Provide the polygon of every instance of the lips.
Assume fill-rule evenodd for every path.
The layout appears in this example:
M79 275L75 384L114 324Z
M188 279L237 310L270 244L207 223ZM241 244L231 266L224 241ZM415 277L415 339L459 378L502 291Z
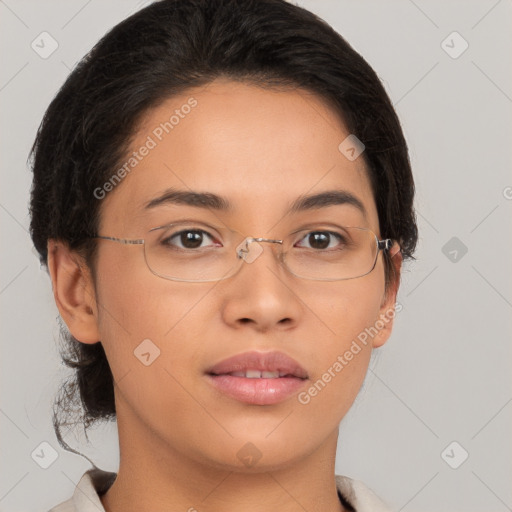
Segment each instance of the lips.
M231 374L235 376L250 378L271 378L294 377L301 379L306 379L308 375L305 369L300 366L294 359L281 352L274 351L265 353L257 352L249 352L234 356L222 361L209 369L207 373L213 375L224 375Z
M299 391L304 386L308 379L308 373L297 362L282 352L270 352L266 353L254 352L248 352L224 360L207 370L206 374L209 382L216 390L231 398L244 403L256 405L270 405L280 403Z

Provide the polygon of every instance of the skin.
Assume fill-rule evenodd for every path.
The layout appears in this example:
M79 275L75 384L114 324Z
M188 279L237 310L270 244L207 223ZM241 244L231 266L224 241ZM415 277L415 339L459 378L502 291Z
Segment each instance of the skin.
M215 283L187 283L165 280L151 273L145 264L143 246L100 241L95 284L84 261L61 241L49 240L49 266L56 304L72 335L82 343L102 342L115 379L115 395L120 447L120 466L115 483L101 499L107 512L151 510L249 511L344 510L336 494L334 474L338 427L356 397L366 374L372 349L382 346L391 335L392 320L305 406L294 396L276 405L249 405L224 396L208 383L204 373L208 367L228 357L251 350L265 352L279 349L297 360L308 372L307 390L347 350L356 337L394 307L399 279L386 291L382 253L372 273L356 279L330 282L304 280L287 273L273 256L274 245L262 244L264 252L232 278ZM371 228L380 237L377 211L362 157L350 162L337 148L349 133L339 118L319 97L300 89L277 91L219 79L206 86L172 98L146 114L131 149L139 148L155 128L192 96L199 102L102 202L99 234L123 238L143 238L149 229L182 217L224 224L249 236L279 239L302 223L330 222ZM170 187L219 194L233 203L232 212L218 212L182 205L167 205L143 213L143 205ZM341 188L359 197L367 212L366 220L354 206L342 204L286 216L287 206L300 195ZM132 352L147 337L162 351L150 366L144 366ZM253 467L246 467L236 453L250 441L262 456ZM402 255L395 244L393 262L399 276Z

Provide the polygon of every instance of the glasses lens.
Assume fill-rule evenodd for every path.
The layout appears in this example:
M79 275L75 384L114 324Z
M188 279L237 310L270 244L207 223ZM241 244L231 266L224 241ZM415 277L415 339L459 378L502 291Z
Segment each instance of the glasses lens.
M200 282L217 281L233 275L239 267L241 262L236 256L234 247L243 240L243 236L233 231L188 223L177 223L152 229L145 240L145 256L148 267L155 274L163 278L180 281L195 281Z
M285 262L290 271L297 276L308 279L323 280L338 280L355 278L367 274L374 268L378 252L377 237L373 232L364 228L346 227L344 228L309 230L295 235L286 248Z
M216 228L183 222L155 228L150 231L144 242L145 257L148 267L154 274L170 280L194 282L204 282L217 281L234 275L244 262L251 263L249 257L254 253L257 257L261 251L241 252L236 248L244 247L242 243L246 240L242 234L225 228ZM378 241L376 235L369 229L352 227L306 230L294 233L282 246L284 253L283 262L290 272L298 277L315 280L339 280L355 278L367 274L375 267L378 251Z

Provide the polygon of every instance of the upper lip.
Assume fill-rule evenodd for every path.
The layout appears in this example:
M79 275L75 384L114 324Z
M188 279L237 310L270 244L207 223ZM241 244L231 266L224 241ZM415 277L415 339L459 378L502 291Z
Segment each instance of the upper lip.
M266 371L273 372L277 371L283 374L289 375L303 379L307 379L308 375L305 369L301 367L299 363L289 356L279 351L263 352L252 351L233 356L222 361L209 368L206 373L217 375L227 374L232 372L252 370Z

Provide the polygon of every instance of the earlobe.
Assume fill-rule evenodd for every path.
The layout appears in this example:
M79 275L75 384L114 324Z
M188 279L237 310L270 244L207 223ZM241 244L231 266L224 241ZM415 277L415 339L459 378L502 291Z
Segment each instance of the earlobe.
M400 280L400 275L403 258L399 245L396 242L390 251L391 260L394 271L394 275L391 277L391 281L385 295L379 311L379 318L376 322L378 330L378 334L373 338L373 348L377 348L383 345L389 338L392 331L394 318L397 311L395 306Z
M97 324L97 311L94 286L91 274L83 259L74 251L70 250L67 244L57 240L48 240L48 267L52 283L54 298L59 311L71 334L80 342L93 344L101 340Z

